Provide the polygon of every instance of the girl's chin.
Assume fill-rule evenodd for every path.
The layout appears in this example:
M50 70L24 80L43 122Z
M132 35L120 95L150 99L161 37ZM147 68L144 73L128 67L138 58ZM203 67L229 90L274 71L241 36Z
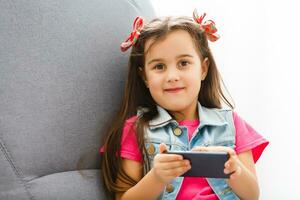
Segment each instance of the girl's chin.
M167 105L162 105L163 108L171 112L180 112L186 109L186 106L183 106L182 103L173 103L169 101L168 103L167 101Z

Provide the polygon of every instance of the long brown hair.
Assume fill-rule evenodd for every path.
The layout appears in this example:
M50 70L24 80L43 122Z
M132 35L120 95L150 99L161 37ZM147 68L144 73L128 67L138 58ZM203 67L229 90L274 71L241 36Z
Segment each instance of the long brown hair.
M148 127L148 122L155 117L158 113L156 108L156 104L151 95L143 80L139 68L144 68L145 56L150 47L146 51L145 42L150 38L156 41L164 39L169 33L175 30L184 30L188 32L192 38L194 42L201 59L208 58L209 62L209 66L208 73L205 79L202 83L198 98L201 105L210 108L222 108L222 102L233 108L233 104L225 97L221 87L221 79L215 62L209 47L205 33L199 28L199 24L195 23L192 18L184 17L164 17L162 18L157 18L148 23L142 30L137 42L132 48L128 65L128 75L123 98L122 104L115 118L112 122L107 134L104 145L105 152L102 159L102 176L107 190L112 193L125 191L129 188L122 188L115 183L117 178L129 185L135 185L137 182L125 173L121 163L120 148L122 134L122 130L125 120L132 116L134 116L139 108L147 108L147 112L140 116L135 123L136 135L139 146L139 150L144 155L142 159L144 176L150 169L148 155L145 148L144 133L144 128Z

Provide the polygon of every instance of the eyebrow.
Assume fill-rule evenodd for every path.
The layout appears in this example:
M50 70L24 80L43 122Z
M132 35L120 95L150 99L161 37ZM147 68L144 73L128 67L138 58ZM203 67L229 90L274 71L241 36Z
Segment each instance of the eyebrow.
M176 56L177 59L183 57L189 57L193 58L193 56L189 54L183 54ZM147 63L148 65L154 62L163 61L163 59L161 58L155 58L157 59L153 59Z

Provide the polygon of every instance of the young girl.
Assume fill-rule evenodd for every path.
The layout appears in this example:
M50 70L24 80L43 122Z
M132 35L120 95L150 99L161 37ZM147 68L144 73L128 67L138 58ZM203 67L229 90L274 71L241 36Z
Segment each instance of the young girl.
M221 88L220 76L208 45L208 40L215 41L219 38L214 21L203 21L205 14L200 17L194 11L193 18L183 17L171 17L157 18L146 24L142 18L137 17L134 23L134 29L127 40L121 46L122 52L132 47L129 63L129 72L122 106L109 131L103 149L102 174L106 188L112 193L115 199L206 199L247 199L254 200L259 198L259 188L254 164L259 158L268 142L235 113L232 105L226 98ZM229 179L219 179L199 177L184 177L179 176L191 169L191 164L179 155L166 154L163 152L172 150L195 151L223 151L228 152L230 156L224 167L224 173L231 174ZM222 108L222 102L226 103L231 109Z

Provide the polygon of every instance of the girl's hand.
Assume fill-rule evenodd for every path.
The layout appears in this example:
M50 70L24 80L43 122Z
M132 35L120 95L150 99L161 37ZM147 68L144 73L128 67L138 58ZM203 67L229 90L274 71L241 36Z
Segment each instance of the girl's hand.
M228 147L220 146L213 146L205 147L200 146L193 148L192 151L208 151L227 152L229 155L230 156L224 166L224 173L227 174L231 174L230 177L230 179L234 179L240 176L242 171L242 164L234 150Z
M161 152L154 157L154 162L152 170L158 180L165 184L169 183L170 182L175 178L181 175L187 171L191 168L190 162L188 160L184 160L182 156L181 155L171 154L164 154L164 153L167 149L166 145L162 143L162 144L159 145L159 151Z

